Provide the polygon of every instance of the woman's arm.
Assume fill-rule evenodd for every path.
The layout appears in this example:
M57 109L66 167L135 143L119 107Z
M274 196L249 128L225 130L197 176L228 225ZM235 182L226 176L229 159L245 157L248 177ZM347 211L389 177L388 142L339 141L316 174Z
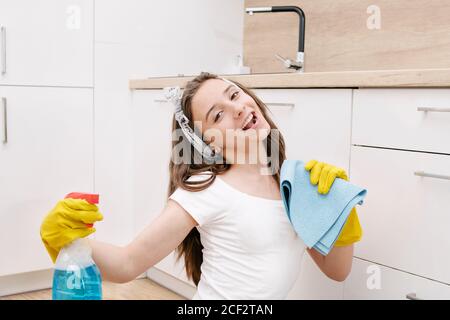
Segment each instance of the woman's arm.
M353 255L353 244L351 245L338 247L334 246L328 255L324 256L314 249L306 249L319 268L326 276L333 280L341 282L345 280L351 271Z
M190 214L174 201L169 199L165 207L159 216L138 235L131 243L124 247L117 246L94 240L89 240L92 250L92 255L95 262L99 268L102 275L103 279L114 282L124 283L132 280L157 263L165 257L179 245L189 233L197 224Z

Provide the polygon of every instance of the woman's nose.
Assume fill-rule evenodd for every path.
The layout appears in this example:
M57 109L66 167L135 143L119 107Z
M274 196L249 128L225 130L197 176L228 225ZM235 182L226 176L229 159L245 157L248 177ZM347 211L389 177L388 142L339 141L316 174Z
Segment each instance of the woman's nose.
M243 116L245 113L245 105L239 104L234 104L234 116L235 118L239 118Z

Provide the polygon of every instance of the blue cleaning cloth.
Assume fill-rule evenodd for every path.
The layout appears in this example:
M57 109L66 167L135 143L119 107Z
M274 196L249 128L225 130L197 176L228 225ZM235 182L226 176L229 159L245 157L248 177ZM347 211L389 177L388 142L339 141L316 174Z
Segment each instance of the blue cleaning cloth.
M317 190L317 185L310 184L310 172L304 169L304 162L297 160L285 160L282 165L280 175L280 187L283 203L288 217L296 232L308 248L314 248L323 255L327 255L333 246L339 235L353 207L358 204L362 204L367 191L342 179L335 179L327 195L319 194Z

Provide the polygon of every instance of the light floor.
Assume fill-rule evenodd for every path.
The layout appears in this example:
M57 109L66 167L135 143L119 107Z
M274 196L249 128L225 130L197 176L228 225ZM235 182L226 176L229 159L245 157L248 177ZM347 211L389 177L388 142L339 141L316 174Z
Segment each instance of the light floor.
M172 291L161 286L149 279L139 279L123 284L119 284L107 282L103 282L103 300L185 300L185 298L177 294ZM45 289L47 290L34 291L15 295L0 297L0 300L51 300L51 289Z

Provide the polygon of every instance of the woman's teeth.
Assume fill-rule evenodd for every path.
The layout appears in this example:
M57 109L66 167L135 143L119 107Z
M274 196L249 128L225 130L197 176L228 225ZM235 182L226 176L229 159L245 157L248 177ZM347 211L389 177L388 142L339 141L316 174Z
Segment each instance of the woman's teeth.
M245 130L249 129L252 125L256 123L256 117L253 112L251 113L250 113L248 117L246 119L245 124L242 129Z

